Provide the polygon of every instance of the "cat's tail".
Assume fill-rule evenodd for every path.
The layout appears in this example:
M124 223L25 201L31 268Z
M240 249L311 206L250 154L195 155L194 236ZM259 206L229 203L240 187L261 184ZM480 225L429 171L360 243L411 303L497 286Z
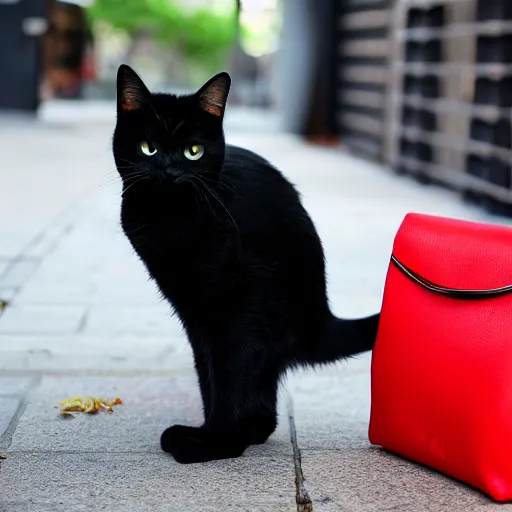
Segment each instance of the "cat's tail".
M306 364L323 364L333 362L341 359L350 357L373 349L379 324L380 314L371 316L358 319L351 319L349 320L337 318L333 316L329 318L324 330L323 336L309 347Z

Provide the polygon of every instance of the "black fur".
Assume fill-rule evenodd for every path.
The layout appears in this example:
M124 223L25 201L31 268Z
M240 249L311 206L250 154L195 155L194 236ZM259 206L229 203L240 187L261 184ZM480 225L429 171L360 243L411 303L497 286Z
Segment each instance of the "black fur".
M248 445L265 442L276 428L276 400L279 377L290 367L329 362L373 349L379 315L359 320L342 320L332 316L327 299L323 248L313 224L301 203L298 193L282 174L261 157L247 150L225 145L221 120L230 84L228 74L217 75L195 95L181 97L149 93L136 74L126 66L121 66L118 76L118 119L114 137L115 161L123 181L122 226L131 243L182 322L193 350L204 408L205 423L202 427L172 426L163 433L160 445L180 462L187 463L240 456ZM194 162L184 157L184 148L198 144L204 145L204 155ZM152 156L145 155L140 148L141 141L149 141L158 152Z

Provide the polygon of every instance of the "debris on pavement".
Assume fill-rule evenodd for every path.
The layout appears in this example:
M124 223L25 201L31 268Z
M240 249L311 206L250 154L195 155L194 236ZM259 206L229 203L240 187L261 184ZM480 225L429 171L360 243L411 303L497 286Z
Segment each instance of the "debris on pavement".
M118 405L122 405L123 401L118 397L111 401L108 401L102 398L92 397L88 397L84 398L80 396L62 400L59 407L61 416L70 417L74 413L83 413L94 414L104 410L109 413L113 413L113 406Z

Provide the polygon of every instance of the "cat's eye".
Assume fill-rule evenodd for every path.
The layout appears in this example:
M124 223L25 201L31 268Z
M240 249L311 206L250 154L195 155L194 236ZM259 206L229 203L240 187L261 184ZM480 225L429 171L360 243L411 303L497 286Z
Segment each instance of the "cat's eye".
M156 154L157 153L157 149L156 148L152 143L147 141L143 141L140 145L140 150L141 148L142 153L148 156L152 156Z
M203 156L204 152L204 147L201 145L194 145L185 149L184 152L185 157L190 160L197 160L201 158Z

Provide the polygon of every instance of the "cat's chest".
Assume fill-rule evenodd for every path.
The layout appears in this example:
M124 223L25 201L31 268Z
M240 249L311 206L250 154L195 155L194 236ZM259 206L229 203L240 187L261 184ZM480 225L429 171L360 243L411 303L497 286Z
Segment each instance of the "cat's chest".
M170 219L163 222L153 221L149 219L139 219L138 222L123 221L123 228L133 247L154 279L163 286L189 286L204 280L211 281L224 278L236 264L239 253L239 242L234 233L210 222L174 222Z
M125 233L150 274L167 298L176 305L188 303L191 297L202 297L205 303L214 299L218 292L231 286L240 263L240 240L237 232L229 223L219 221L222 217L197 210L197 203L189 201L174 201L142 202L134 200L124 200L121 212L121 223Z
M141 221L140 227L133 228L130 223L123 223L123 228L134 248L141 258L146 262L165 262L169 265L178 264L183 265L185 261L191 264L200 260L211 250L213 240L206 230L206 226L185 223L177 224L170 222L162 223L147 221Z

